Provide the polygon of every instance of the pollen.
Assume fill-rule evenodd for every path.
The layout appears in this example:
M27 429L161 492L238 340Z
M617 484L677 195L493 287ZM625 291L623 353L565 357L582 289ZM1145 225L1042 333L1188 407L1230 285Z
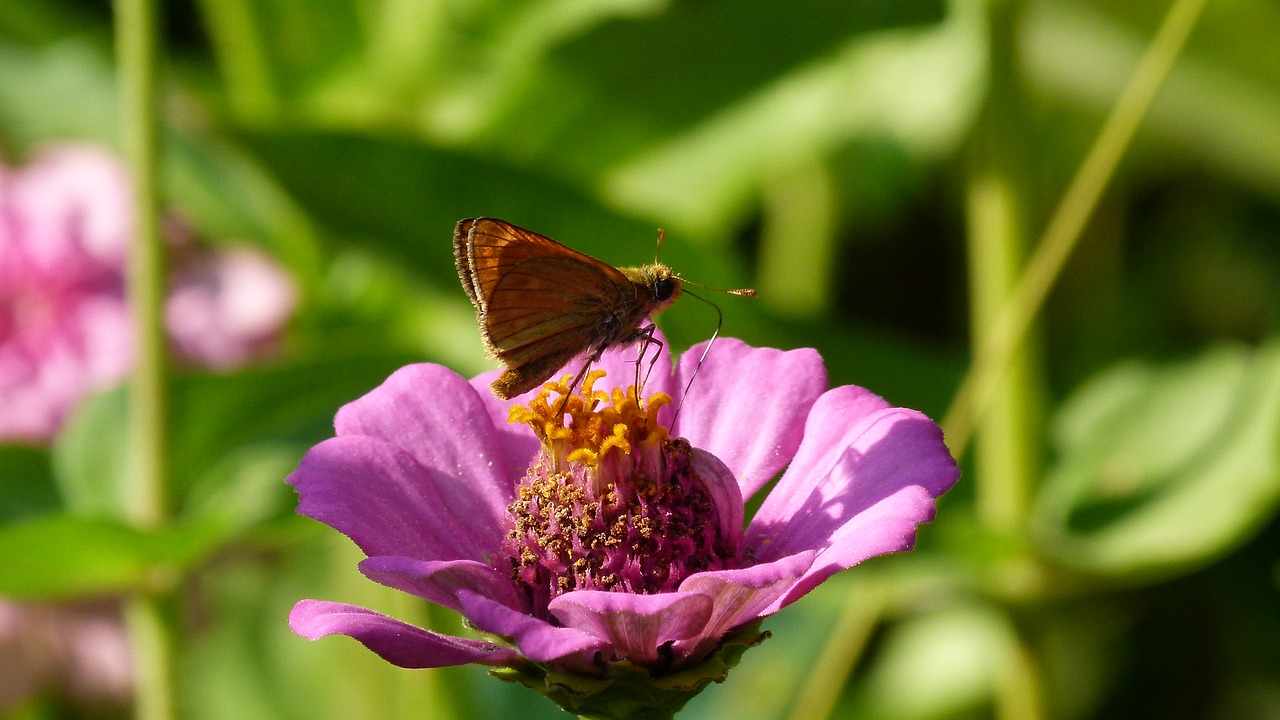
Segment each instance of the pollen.
M634 447L660 445L668 439L669 431L657 421L658 410L672 401L666 393L655 393L642 402L637 396L636 387L616 388L610 393L595 389L595 385L605 376L605 370L597 369L587 373L577 394L568 395L571 376L567 375L546 384L527 405L514 405L509 412L509 423L528 425L546 448L550 448L557 464L580 464L596 467L614 451L630 456Z
M658 420L658 413L672 398L661 392L642 398L634 386L606 391L596 389L605 373L598 369L587 374L577 394L568 395L570 376L548 383L525 405L512 407L509 421L529 426L542 446L518 485L514 501L508 508L508 531L496 566L527 592L534 614L551 619L545 608L551 599L566 592L584 589L639 593L671 592L691 573L736 566L741 560L739 530L720 520L714 493L694 470L693 449L683 438L674 438Z

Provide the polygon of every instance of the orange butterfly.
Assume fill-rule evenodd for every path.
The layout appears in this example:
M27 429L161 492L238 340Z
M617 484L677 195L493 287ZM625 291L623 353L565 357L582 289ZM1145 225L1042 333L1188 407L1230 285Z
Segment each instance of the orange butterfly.
M673 303L682 292L685 280L661 262L621 270L539 234L494 218L472 218L459 221L454 232L455 261L461 282L476 309L478 322L488 354L507 368L491 387L496 396L507 400L541 385L577 355L589 353L589 359L570 387L575 387L586 371L609 348L643 340L646 345L656 342L650 317ZM735 290L732 294L755 295L753 290Z

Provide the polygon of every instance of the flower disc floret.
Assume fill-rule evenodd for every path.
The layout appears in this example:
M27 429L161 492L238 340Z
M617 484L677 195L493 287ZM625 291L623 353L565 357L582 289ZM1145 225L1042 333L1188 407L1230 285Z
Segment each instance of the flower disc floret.
M672 436L658 421L658 411L671 400L664 392L639 400L634 386L605 392L594 388L606 371L598 370L588 374L579 393L566 396L568 377L548 384L526 404L511 408L510 422L527 424L542 441L542 447L518 485L516 499L507 507L509 526L497 566L528 594L535 616L549 617L547 606L555 597L578 589L650 594L675 590L692 573L737 566L742 540L740 529L722 521L706 480L694 470L690 444Z

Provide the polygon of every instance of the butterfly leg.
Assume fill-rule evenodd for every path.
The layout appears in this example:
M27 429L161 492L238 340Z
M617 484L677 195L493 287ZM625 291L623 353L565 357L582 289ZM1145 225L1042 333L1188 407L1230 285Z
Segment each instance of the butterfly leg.
M639 350L636 362L635 386L637 399L639 399L642 389L647 383L649 378L665 344L655 336L656 326L651 323L640 330L637 335L639 342ZM640 370L641 366L648 351L651 346L656 346L657 350L650 359L642 380Z
M587 358L582 367L570 383L566 392L561 401L557 414L562 416L566 407L568 398L575 393L591 366L599 360L604 350L600 349Z

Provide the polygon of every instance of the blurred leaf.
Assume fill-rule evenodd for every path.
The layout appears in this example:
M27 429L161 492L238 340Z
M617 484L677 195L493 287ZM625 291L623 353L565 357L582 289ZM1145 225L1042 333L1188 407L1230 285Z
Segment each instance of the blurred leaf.
M841 717L890 718L897 720L922 720L963 717L991 703L1004 665L1016 650L1016 634L1008 619L993 606L955 604L933 612L916 615L897 624L886 632L884 646L868 670L868 677L845 703Z
M296 496L283 481L296 466L304 450L300 444L263 442L251 444L226 454L197 476L186 499L185 515L215 524L229 535L248 529L271 518L291 511L296 504Z
M0 523L35 514L51 511L61 505L58 491L53 479L49 453L46 449L28 446L0 444Z
M173 378L171 434L172 505L180 512L213 513L225 530L244 527L258 518L287 509L284 477L305 448L332 434L332 420L338 408L380 384L393 370L411 360L404 356L349 357L336 355L325 359L249 369L227 374L186 374ZM123 387L87 400L72 417L53 448L55 473L69 508L80 513L124 517L126 397ZM192 507L187 506L191 492L197 494ZM227 493L233 491L235 502L230 502Z
M982 36L977 14L957 3L957 11L939 27L881 33L848 39L842 47L791 71L695 124L661 137L620 140L612 155L599 148L600 159L573 152L567 159L577 171L599 168L603 196L616 205L660 217L677 228L702 233L731 228L748 220L758 196L771 181L819 158L833 157L855 143L873 139L897 145L913 163L933 163L957 150L980 107L983 89ZM573 128L576 149L592 138L592 126L604 127L594 113L583 118L594 125ZM549 155L545 163L565 162L557 155ZM871 176L874 166L862 171ZM510 133L521 139L526 133Z
M266 2L239 0L204 0L203 17L232 103L244 116L259 119L270 119L306 86L315 85L318 78L333 72L334 68L350 61L350 57L362 44L361 6L348 0L273 0Z
M1280 344L1273 342L1254 352L1238 347L1218 347L1190 361L1162 368L1132 361L1106 372L1077 391L1062 408L1055 423L1060 460L1048 478L1036 511L1038 538L1042 553L1083 571L1135 580L1180 573L1211 561L1240 544L1274 516L1280 500Z
M83 3L69 2L65 0L5 0L0 6L0 35L9 35L30 42L46 42L68 34L96 30L105 36L107 31L106 23L94 24L94 20L101 20Z
M245 140L270 166L280 180L309 211L335 233L373 245L430 278L456 283L451 237L455 223L464 217L495 216L560 238L591 254L616 246L618 237L655 237L656 229L606 211L575 189L536 173L464 153L437 149L409 141L353 135L294 134L246 136ZM652 251L652 246L646 243L644 255Z
M192 129L203 127L188 120L186 128L166 127L163 173L166 201L213 243L254 243L269 250L287 265L304 289L312 287L319 273L316 240L307 220L249 158L232 144ZM0 124L5 140L27 152L47 143L90 141L118 149L119 137L115 73L107 48L83 38L72 38L38 48L0 40ZM193 97L178 94L173 104L191 113L200 114Z
M1244 183L1275 200L1280 192L1280 104L1280 51L1273 40L1280 31L1280 13L1270 0L1239 0L1210 4L1185 53L1167 79L1144 122L1145 130L1138 140L1152 149L1150 162L1196 173L1202 164L1222 175ZM1169 3L1150 0L1140 3L1039 2L1030 4L1020 46L1026 49L1028 81L1058 106L1069 102L1099 116L1112 106Z
M942 2L854 4L808 0L782 5L764 0L741 0L733 2L673 2L664 12L645 17L614 19L557 48L547 57L529 95L511 99L507 121L519 124L526 132L510 135L515 141L541 140L543 148L615 161L629 154L633 148L701 122L808 64L834 54L853 37L886 28L939 22L943 16Z
M333 417L340 406L370 391L399 367L414 359L404 356L359 356L335 351L329 357L275 366L256 367L228 374L189 374L177 378L173 398L173 459L176 484L185 492L197 478L242 447L268 448L267 458L281 452L280 442L301 450L333 434Z
M144 533L117 520L61 514L49 514L0 528L0 554L5 560L0 566L0 595L24 599L57 599L115 593L143 586L156 580L158 570L176 573L199 562L211 546L208 531L199 527L176 528Z
M70 416L55 440L53 448L53 466L55 478L69 511L87 516L100 515L125 518L124 479L126 475L126 390L123 385L88 398Z

